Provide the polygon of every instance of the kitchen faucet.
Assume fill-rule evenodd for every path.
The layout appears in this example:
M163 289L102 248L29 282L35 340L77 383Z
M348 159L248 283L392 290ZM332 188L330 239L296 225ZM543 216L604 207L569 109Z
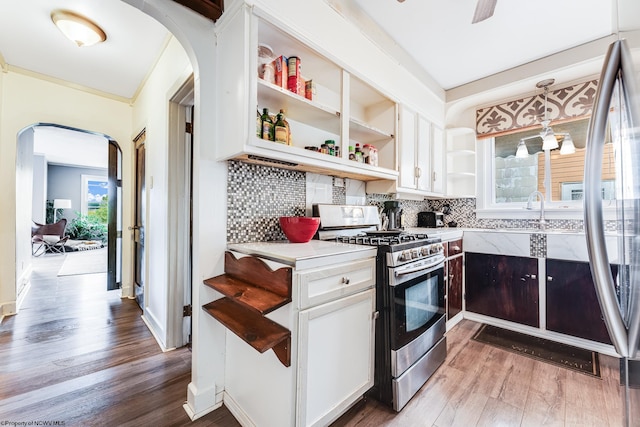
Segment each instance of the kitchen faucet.
M544 196L541 192L537 191L533 191L529 196L526 208L528 210L532 210L532 203L535 196L539 196L540 200L540 215L539 226L541 230L545 230L547 222L544 217Z

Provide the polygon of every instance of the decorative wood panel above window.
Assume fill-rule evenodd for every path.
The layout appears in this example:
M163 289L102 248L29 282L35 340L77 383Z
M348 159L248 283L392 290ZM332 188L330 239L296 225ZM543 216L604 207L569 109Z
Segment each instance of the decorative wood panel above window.
M502 135L516 130L520 131L541 126L541 122L544 117L544 96L542 92L534 96L511 101L497 105L483 108L476 110L476 129L477 137L482 139ZM551 122L552 127L554 123L571 121L587 117L591 115L597 89L597 79L548 92L547 117Z
M175 2L187 7L196 12L214 21L214 22L222 15L224 8L223 0L173 0Z

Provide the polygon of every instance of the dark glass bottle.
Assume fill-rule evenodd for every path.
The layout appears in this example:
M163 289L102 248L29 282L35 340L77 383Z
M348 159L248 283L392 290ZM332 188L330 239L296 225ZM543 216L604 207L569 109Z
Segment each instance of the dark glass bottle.
M273 141L275 137L274 130L274 124L268 112L268 108L263 108L263 113L261 117L262 119L262 139Z
M279 143L288 144L288 134L287 127L284 120L282 113L278 113L275 125L275 136L274 140Z

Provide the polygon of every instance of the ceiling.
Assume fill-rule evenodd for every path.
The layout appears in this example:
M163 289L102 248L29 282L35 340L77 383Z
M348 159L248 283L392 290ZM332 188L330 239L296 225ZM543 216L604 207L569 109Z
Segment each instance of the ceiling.
M3 56L5 64L84 86L107 94L126 99L132 99L165 46L169 33L161 24L139 10L121 1L108 0L22 0L16 1L2 0L0 19L0 63ZM51 21L50 14L54 9L67 9L83 15L98 24L107 34L106 42L93 46L80 48L64 37Z
M449 90L615 33L617 29L640 28L640 3L636 0L498 0L494 15L483 22L471 24L477 0L406 0L402 3L395 0L325 0L346 17L354 21L375 42L395 56L411 70L433 81L436 86ZM153 19L123 1L49 0L3 1L0 22L0 52L6 64L74 83L125 99L132 99L169 38L167 30ZM78 48L63 36L51 22L50 12L58 8L73 10L95 21L104 29L108 37L106 42L92 47ZM614 19L616 7L623 11L619 20Z
M63 128L54 126L36 126L34 136L34 154L38 154L43 155L49 164L80 167L107 169L108 163L108 140L103 136Z
M616 33L618 28L640 28L640 12L637 0L498 0L494 15L490 18L477 24L471 24L477 0L406 0L402 3L395 0L326 0L348 19L355 22L379 44L389 51L403 51L436 81L438 86L448 90L592 41ZM616 17L617 2L624 6L625 13L618 24ZM374 28L374 24L382 28L384 35Z

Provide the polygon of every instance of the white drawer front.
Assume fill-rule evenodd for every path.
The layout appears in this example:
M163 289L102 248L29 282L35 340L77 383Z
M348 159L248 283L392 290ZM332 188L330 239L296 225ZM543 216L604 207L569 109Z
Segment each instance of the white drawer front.
M375 258L344 264L333 267L312 270L307 272L299 273L298 284L299 282L300 308L305 308L346 296L375 285Z

